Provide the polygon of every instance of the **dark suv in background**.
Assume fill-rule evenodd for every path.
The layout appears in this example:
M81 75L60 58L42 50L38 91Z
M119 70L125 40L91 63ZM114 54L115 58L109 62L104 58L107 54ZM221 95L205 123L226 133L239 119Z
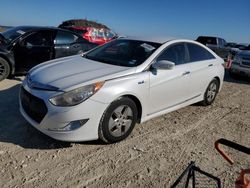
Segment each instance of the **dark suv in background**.
M49 60L62 57L78 54L87 51L97 46L97 44L92 43L83 38L75 33L70 31L57 28L49 27L42 27L20 26L8 30L4 32L0 33L0 81L10 76L17 74L23 74L36 65Z

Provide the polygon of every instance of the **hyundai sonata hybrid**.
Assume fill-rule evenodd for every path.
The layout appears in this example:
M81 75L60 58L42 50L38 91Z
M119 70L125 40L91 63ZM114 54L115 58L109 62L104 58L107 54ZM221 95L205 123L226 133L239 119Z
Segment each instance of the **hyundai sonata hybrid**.
M200 101L204 105L211 105L222 86L224 74L223 60L205 46L197 42L183 39L158 39L120 38L90 51L82 55L77 55L49 61L32 68L24 80L20 92L20 110L25 119L38 130L55 139L65 141L83 141L100 139L108 143L118 142L129 136L136 123L141 123L153 118Z

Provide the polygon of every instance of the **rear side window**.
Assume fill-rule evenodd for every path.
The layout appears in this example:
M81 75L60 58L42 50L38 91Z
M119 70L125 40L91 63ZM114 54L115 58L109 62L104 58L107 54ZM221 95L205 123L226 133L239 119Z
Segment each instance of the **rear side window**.
M80 35L84 35L87 31L86 29L80 29L68 28L68 30L72 31Z
M188 43L187 44L187 45L189 53L189 62L202 61L204 60L215 59L215 58L209 51L202 47L196 44Z
M71 33L66 32L62 31L58 31L56 36L55 43L56 44L70 44L76 42L78 38L77 36Z
M180 44L175 44L167 48L157 59L157 61L164 60L170 61L175 63L175 65L178 65L186 63L186 59L187 59L185 47L184 43L178 43Z

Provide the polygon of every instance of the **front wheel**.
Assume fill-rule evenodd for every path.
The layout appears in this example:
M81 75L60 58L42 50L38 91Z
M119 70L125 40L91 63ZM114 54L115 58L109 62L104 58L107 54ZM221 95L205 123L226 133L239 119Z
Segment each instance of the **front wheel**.
M212 104L216 97L219 90L219 82L218 80L214 78L209 84L204 95L204 98L202 102L201 101L202 105L207 106Z
M137 108L135 104L131 99L126 97L123 97L116 100L110 104L110 105L104 113L101 119L99 126L99 138L105 142L108 143L112 143L120 141L128 137L129 135L132 131L136 123L137 117Z

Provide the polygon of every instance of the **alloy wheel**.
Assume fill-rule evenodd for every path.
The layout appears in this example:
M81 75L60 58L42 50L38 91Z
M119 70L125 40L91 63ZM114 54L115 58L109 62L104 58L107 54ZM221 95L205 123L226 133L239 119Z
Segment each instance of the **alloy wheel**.
M0 76L1 78L4 74L5 76L6 69L4 64L0 62Z
M110 117L108 127L109 127L109 131L112 136L117 137L123 136L128 131L132 124L133 118L133 114L132 110L129 106L125 105L121 105L123 106L120 106L115 109Z
M207 101L209 102L213 101L216 95L217 91L217 87L216 83L212 82L209 87L207 93Z

